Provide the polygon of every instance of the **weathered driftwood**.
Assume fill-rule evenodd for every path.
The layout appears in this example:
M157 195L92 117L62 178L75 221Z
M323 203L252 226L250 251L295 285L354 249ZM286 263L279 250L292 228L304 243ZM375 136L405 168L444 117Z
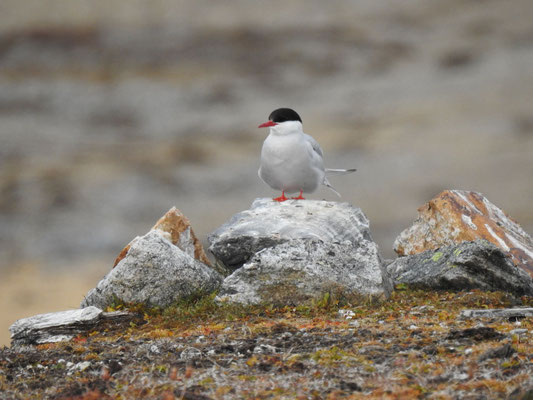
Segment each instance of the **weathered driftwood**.
M105 312L98 308L93 306L87 308L42 314L18 320L9 328L11 333L12 344L39 344L69 340L82 333L101 327L106 324L118 324L134 320L138 317L137 314L123 311Z
M504 309L470 309L461 311L461 312L459 317L464 319L471 318L509 318L507 319L518 318L533 317L533 308L508 308Z

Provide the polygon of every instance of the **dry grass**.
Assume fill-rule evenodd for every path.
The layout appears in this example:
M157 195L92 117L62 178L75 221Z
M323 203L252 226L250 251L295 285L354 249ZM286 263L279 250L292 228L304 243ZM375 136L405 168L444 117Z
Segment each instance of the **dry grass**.
M531 339L532 321L480 320L461 321L457 318L461 309L503 307L517 304L516 300L500 293L430 293L402 290L395 293L391 301L365 304L348 304L346 299L331 299L308 306L282 308L225 306L215 304L212 297L182 303L164 311L133 309L144 314L144 325L112 327L77 338L71 342L1 350L0 355L0 390L6 396L40 398L84 399L99 398L164 398L207 399L242 398L253 399L314 398L505 398L519 398L531 388L533 343ZM351 319L342 318L337 311L340 307L352 311ZM528 330L525 334L510 333L517 328ZM532 304L532 299L521 299L521 304Z

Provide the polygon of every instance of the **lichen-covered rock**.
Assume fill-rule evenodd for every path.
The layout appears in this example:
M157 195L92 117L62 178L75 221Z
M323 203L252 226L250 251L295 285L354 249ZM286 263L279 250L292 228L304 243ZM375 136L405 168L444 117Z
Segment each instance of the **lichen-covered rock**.
M171 242L168 235L155 228L142 237L138 237L131 242L124 258L88 293L81 306L85 307L93 305L103 309L117 301L128 303L140 303L150 306L166 307L179 300L194 295L200 295L212 292L218 288L222 279L220 274Z
M361 240L371 240L368 220L361 210L345 203L309 200L289 200L281 203L265 198L261 198L254 201L250 209L236 214L226 223L209 235L208 240L210 244L209 250L217 260L230 270L234 270L241 267L255 254L262 249L275 246L292 239L317 239L326 243L347 241L357 246Z
M188 218L179 210L173 206L168 212L159 219L151 230L157 230L176 246L177 246L186 253L205 264L210 265L209 259L207 257L200 242L196 236ZM131 242L118 255L114 263L114 267L126 256L129 250Z
M292 239L273 247L266 248L256 254L246 263L223 281L217 300L248 304L269 303L279 305L297 305L313 299L321 298L326 293L337 295L349 295L356 294L389 296L391 288L380 260L375 244L367 240L361 240L356 248L350 241L326 244L318 239Z
M533 240L523 229L504 212L479 193L459 190L445 190L419 209L418 217L412 226L405 230L399 235L394 244L394 250L400 255L410 255L441 247L479 239L484 239L492 243L510 256L515 265L523 269L533 276Z
M77 327L83 326L88 324L92 325L100 316L103 311L96 307L87 307L89 308L42 314L18 320L9 328L13 343L20 344L42 343L69 340L75 335L71 332ZM45 336L38 334L51 328L57 330L51 334L50 330Z
M80 309L41 314L18 320L10 327L11 337L13 345L38 344L72 340L75 336L89 331L98 327L100 323L122 323L138 319L136 315L132 313L123 311L105 312L98 308L93 306Z
M371 238L368 221L362 211L346 203L319 201L288 201L280 203L267 199L256 199L250 209L237 214L209 236L210 250L218 262L234 272L224 280L218 296L219 300L249 304L266 303L285 304L298 304L322 296L326 293L377 295L389 296L392 286L379 254L377 245Z
M506 291L517 296L528 295L533 295L533 280L528 273L514 264L510 256L494 245L484 240L477 240L444 247L434 250L429 250L414 255L399 257L387 267L389 273L395 283L404 283L414 287L443 290L464 290L477 289L489 291Z

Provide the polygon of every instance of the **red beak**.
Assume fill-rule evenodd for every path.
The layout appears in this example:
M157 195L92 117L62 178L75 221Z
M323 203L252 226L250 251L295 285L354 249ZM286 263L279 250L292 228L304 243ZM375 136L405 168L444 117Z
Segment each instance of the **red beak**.
M266 122L258 126L258 128L262 128L269 127L277 125L278 124L272 121L267 121L269 122Z

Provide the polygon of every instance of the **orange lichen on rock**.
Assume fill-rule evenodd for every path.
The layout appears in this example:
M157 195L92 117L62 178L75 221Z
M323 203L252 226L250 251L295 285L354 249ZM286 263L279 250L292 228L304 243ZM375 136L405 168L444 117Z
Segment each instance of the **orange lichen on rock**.
M207 257L199 240L196 236L187 217L179 210L175 207L172 207L167 213L158 220L151 230L157 230L164 233L168 240L198 260L208 265L210 265L209 259ZM130 243L118 254L113 266L114 267L124 258L125 258L130 248Z
M402 232L394 243L394 250L401 256L414 254L448 245L452 245L465 241L484 239L499 247L510 256L515 264L533 276L533 240L522 228L503 211L492 203L480 193L470 191L452 190L445 190L418 209L418 217L412 226Z
M152 229L153 230L157 229L158 230L169 233L171 242L179 247L185 242L191 241L194 247L194 258L208 265L211 265L198 238L196 236L187 217L179 210L175 207L172 207L164 216L159 219Z
M124 258L125 258L130 248L130 243L123 248L115 260L114 265L113 263L113 268Z

